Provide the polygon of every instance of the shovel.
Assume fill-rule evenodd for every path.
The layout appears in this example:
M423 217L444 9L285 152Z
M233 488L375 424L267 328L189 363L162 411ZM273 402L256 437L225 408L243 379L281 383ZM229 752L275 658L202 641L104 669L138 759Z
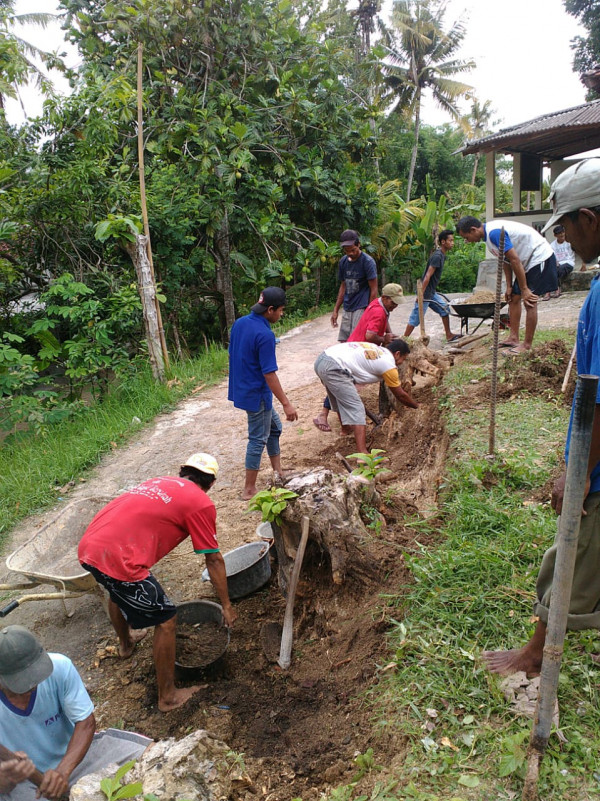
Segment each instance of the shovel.
M417 279L417 296L419 313L420 331L420 336L422 341L425 346L428 346L430 339L425 333L424 312L423 292L421 279Z
M306 515L302 517L301 530L301 537L296 556L290 582L284 620L280 652L278 663L283 670L287 670L291 663L291 656L293 637L293 614L295 598L299 577L309 532L309 519Z

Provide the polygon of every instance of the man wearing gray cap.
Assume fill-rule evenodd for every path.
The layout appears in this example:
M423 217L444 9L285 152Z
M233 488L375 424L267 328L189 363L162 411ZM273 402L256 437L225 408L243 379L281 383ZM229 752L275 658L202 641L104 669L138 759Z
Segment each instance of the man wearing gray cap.
M569 630L600 629L600 387L596 403L584 504L580 527L567 626ZM553 183L549 197L554 213L541 233L556 224L564 226L567 240L584 262L589 262L600 255L600 159L594 158L577 163L562 173ZM527 644L520 649L484 652L483 657L489 669L497 674L524 671L529 675L538 675L541 669L551 595L556 549L554 545L544 555L537 582L534 613L538 620L533 636ZM577 334L577 366L579 374L600 375L600 282L597 277L592 281L589 293L580 311ZM566 474L562 474L553 487L552 506L557 514L561 513ZM568 462L571 427L569 426L564 459Z
M33 801L37 794L49 799L58 799L68 794L70 786L80 778L113 763L122 764L139 756L153 740L130 732L112 729L95 734L96 725L93 704L77 671L70 659L62 654L47 652L35 635L22 626L14 625L0 630L0 743L15 753L16 758L0 762L0 794L11 801ZM37 769L44 775L38 788L30 781Z

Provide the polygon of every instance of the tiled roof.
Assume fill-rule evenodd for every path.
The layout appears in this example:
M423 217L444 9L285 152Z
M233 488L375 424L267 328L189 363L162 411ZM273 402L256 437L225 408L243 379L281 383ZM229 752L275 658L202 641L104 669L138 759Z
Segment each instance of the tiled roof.
M600 147L600 99L582 105L544 115L523 123L505 129L480 139L468 142L456 152L466 155L473 153L495 151L507 153L521 152L537 155L549 160L559 159Z

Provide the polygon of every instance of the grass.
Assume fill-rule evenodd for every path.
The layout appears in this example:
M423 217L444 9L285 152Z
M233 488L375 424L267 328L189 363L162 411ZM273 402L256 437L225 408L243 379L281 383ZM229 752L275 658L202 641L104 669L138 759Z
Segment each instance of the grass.
M459 403L466 382L486 375L487 368L468 366L451 371L440 400L454 438L439 513L435 521L409 520L417 541L414 553L404 555L415 579L409 593L385 596L394 625L389 636L389 660L369 696L377 728L407 743L406 751L387 775L395 784L393 790L367 797L348 791L348 799L416 799L420 801L491 801L521 797L531 719L514 715L499 686L500 679L485 670L480 660L481 651L517 647L530 638L534 625L531 618L537 572L545 549L553 542L557 521L547 502L536 500L535 492L560 472L569 411L559 399L520 396L497 405L497 459L487 460L489 410ZM560 727L568 742L561 745L553 734L540 773L540 797L546 801L577 801L600 798L600 771L597 763L600 740L600 675L588 656L600 648L599 632L577 632L568 634L559 688ZM544 339L557 338L556 330Z

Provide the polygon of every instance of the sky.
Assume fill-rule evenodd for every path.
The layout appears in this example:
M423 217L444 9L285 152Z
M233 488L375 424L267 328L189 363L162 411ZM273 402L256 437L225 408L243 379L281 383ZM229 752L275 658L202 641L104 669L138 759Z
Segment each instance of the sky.
M564 9L563 0L448 0L445 20L448 25L458 19L465 23L467 31L459 57L474 60L477 65L473 71L457 77L473 87L480 103L490 100L495 113L493 119L499 121L494 130L514 125L544 114L578 105L585 101L585 89L572 69L573 52L570 47L570 40L578 34L585 35L585 31ZM68 51L67 62L71 67L81 61L76 50L65 43L61 27L57 24L43 31L33 28L23 28L20 36L47 50ZM16 13L40 11L58 12L58 0L16 0ZM451 120L430 100L426 100L423 112L423 121L434 126ZM34 116L41 111L41 100L36 90L26 89L21 92L27 116ZM10 121L17 124L23 121L24 115L18 102L8 100L7 113ZM58 91L68 91L65 82L58 80ZM385 0L384 9L392 7L390 0ZM468 103L464 103L463 110L468 112Z

